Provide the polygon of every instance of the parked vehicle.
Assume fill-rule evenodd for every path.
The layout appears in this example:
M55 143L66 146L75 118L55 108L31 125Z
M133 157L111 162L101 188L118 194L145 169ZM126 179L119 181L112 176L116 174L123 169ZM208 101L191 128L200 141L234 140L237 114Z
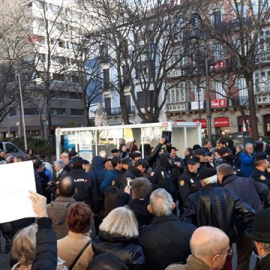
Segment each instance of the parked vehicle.
M25 156L26 154L26 153L17 147L17 146L10 142L6 142L2 141L0 144L0 149L4 150L3 151L11 153L13 156L20 155L21 155Z

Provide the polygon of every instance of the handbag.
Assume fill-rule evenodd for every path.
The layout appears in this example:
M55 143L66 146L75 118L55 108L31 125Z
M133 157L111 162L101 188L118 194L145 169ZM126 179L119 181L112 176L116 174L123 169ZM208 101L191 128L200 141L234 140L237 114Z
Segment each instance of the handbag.
M69 270L72 270L75 265L83 253L92 241L91 238L82 249L75 259L71 265L70 264Z

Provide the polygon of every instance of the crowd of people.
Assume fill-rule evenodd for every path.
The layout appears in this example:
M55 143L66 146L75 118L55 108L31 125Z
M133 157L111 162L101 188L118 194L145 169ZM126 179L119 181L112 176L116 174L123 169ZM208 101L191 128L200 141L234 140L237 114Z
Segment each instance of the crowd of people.
M128 147L123 139L119 149L112 149L110 154L103 150L91 160L82 159L74 150L62 153L60 160L49 163L34 155L32 150L26 157L18 156L11 158L0 153L1 163L32 161L37 193L31 192L33 207L38 216L37 222L30 218L0 224L0 229L6 241L5 252L12 252L11 266L15 269L72 269L76 270L107 269L117 270L124 269L175 270L179 269L194 270L204 270L232 269L233 243L236 243L237 270L248 270L253 250L259 256L255 269L270 269L270 192L270 170L268 156L270 147L262 140L235 147L232 140L220 139L214 149L208 140L202 145L196 145L186 148L183 158L177 155L178 149L169 142L165 137L154 148L149 145L138 148L134 141Z

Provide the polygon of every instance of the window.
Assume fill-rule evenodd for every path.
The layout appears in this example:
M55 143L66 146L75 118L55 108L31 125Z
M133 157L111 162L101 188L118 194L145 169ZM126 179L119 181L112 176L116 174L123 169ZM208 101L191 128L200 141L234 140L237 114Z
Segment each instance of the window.
M16 108L12 108L10 111L10 116L16 116Z
M27 115L38 115L38 109L36 108L25 108L24 110L24 114Z
M213 91L215 91L216 95L216 99L222 99L226 98L227 95L224 89L224 85L221 83L223 82L213 81Z
M213 14L213 23L216 30L221 24L222 20L221 12L219 9L218 11L214 11Z
M185 82L182 82L178 84L173 86L168 90L167 101L169 103L175 103L184 102L186 101L186 97L187 85Z
M70 99L82 99L82 93L72 92L70 92Z
M35 0L34 3L34 7L36 7L38 9L43 9L43 3L41 1ZM44 4L45 6L45 3Z
M84 110L80 109L71 109L71 115L83 116L84 114Z
M53 73L53 80L62 81L64 81L65 80L64 75L65 74L61 74Z
M194 88L195 97L195 101L200 102L198 101L202 101L204 100L204 96L205 82L202 83L201 82L199 86L195 84L193 84Z
M235 84L237 87L239 91L238 95L239 95L240 106L241 105L247 105L248 103L248 93L245 79L243 78L237 78L235 82Z
M72 75L71 77L71 81L74 83L79 83L79 76L75 75Z
M144 108L145 104L146 104L147 107L149 107L151 102L153 101L154 93L154 91L146 91L145 93L142 91L138 92L137 93L137 98L139 105L140 108Z
M110 88L110 76L109 69L103 69L103 78L104 88L106 89Z
M107 62L109 57L108 50L108 46L106 44L102 44L100 47L100 60L103 62Z
M63 108L52 108L51 110L51 114L54 116L59 115L66 115L66 110Z
M64 57L53 57L52 59L55 63L59 64L64 65L67 63L67 59Z
M255 72L255 89L255 93L270 93L270 70L265 70L261 72Z
M38 53L37 56L38 61L40 61L45 62L46 60L46 54Z
M65 41L59 40L58 42L58 46L62 48L65 48Z
M211 56L213 57L213 61L217 61L224 60L226 57L226 50L224 45L223 44L215 43L211 43Z

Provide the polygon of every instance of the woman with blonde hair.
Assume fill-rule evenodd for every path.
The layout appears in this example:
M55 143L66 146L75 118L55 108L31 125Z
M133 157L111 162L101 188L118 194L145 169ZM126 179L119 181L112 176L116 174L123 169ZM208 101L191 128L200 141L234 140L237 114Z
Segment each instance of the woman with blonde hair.
M36 254L36 238L37 226L33 224L23 229L16 234L13 240L12 251L12 257L18 260L19 262L13 266L12 270L28 270L32 269L32 264L35 258Z
M136 218L134 214L131 210L126 207L118 207L111 211L104 219L100 226L99 231L99 236L94 240L92 245L95 256L104 253L108 253L116 255L121 260L131 269L146 269L145 257L142 248L139 244L138 238L139 234L138 229L138 224Z

